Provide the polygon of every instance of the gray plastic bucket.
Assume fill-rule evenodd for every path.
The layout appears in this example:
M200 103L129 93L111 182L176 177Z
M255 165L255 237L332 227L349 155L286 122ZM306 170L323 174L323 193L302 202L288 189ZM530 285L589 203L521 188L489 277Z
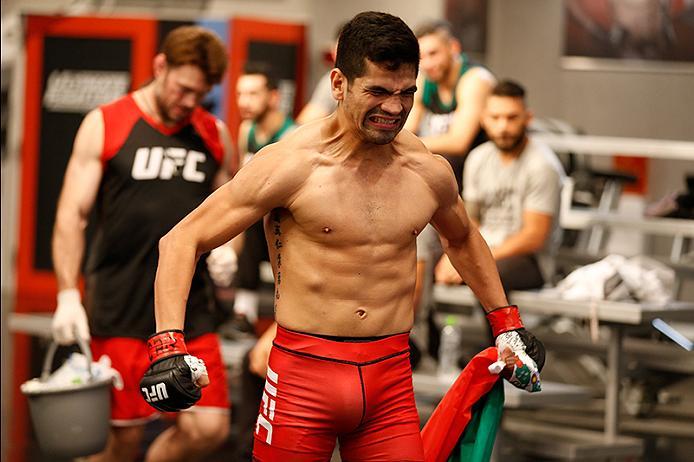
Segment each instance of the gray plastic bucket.
M62 388L55 390L43 390L35 392L24 392L28 399L31 417L40 448L48 455L56 457L80 457L97 453L105 449L110 427L110 390L113 380L109 378L95 380L91 368L92 358L91 351L86 343L81 338L78 342L88 362L90 378L88 383L68 388ZM50 374L54 355L58 347L57 343L51 343L44 360L40 381L45 382Z

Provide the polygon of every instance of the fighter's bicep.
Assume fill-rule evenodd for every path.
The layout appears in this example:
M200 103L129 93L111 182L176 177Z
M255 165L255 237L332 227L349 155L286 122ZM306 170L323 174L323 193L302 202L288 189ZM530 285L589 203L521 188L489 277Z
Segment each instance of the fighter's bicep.
M295 185L281 164L273 166L278 159L273 155L266 156L259 153L247 165L240 169L236 176L213 193L195 210L181 222L180 227L187 230L203 251L213 248L235 237L260 219L274 208L286 206Z
M450 165L443 157L434 154L435 176L436 180L434 189L437 199L438 206L431 219L431 223L437 230L442 237L448 240L457 240L465 237L468 231L470 225L470 221L466 212L462 199L458 193L457 183Z
M248 196L235 193L232 179L206 198L203 203L187 215L181 222L177 224L172 233L185 236L184 240L195 246L201 254L221 245L240 234L254 223L262 218L266 211L257 203L248 200Z
M432 217L431 223L445 242L452 243L460 242L466 238L469 232L471 224L470 220L467 214L461 198L459 198L452 204L447 204L438 208Z

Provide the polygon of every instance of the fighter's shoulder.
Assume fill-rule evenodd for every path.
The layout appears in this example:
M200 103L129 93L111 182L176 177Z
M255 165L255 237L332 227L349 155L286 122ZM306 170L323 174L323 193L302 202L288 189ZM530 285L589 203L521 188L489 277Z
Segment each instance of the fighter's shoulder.
M264 147L255 154L249 164L262 161L262 163L272 167L275 174L290 173L295 176L300 176L304 170L310 166L312 153L316 151L311 147L316 143L307 134L303 132L303 125L289 132L278 141Z
M403 130L399 136L398 142L406 149L408 162L414 171L418 173L430 186L435 187L440 184L445 184L451 179L454 181L453 173L449 163L446 159L439 155L431 153L417 136L408 131Z
M272 145L297 161L305 161L306 157L316 153L321 140L322 118L302 125L295 125L285 132L278 142Z
M452 203L456 201L458 196L458 187L453 170L449 162L443 156L436 154L430 154L430 160L427 165L427 168L422 170L427 174L423 175L428 185L442 203Z
M407 159L414 162L427 164L433 160L433 155L424 144L419 137L410 131L405 129L403 129L398 135L396 139L396 146L398 150L405 154Z
M396 141L401 147L405 149L409 152L415 155L420 154L424 152L429 152L425 145L418 136L414 133L406 129L402 129L396 138Z

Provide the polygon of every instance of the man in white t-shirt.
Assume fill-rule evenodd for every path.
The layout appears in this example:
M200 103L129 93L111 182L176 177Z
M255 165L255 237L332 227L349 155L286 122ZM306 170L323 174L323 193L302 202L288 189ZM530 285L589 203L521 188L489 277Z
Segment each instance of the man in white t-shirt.
M525 104L525 90L516 82L505 80L496 85L487 101L482 118L482 124L491 141L482 144L469 154L464 173L463 198L470 217L477 223L495 258L505 290L522 290L542 287L544 279L538 263L537 254L549 245L555 235L561 185L564 174L561 164L549 147L527 137L527 128L533 116ZM458 284L462 282L445 255L437 265L435 273L436 281L451 284Z

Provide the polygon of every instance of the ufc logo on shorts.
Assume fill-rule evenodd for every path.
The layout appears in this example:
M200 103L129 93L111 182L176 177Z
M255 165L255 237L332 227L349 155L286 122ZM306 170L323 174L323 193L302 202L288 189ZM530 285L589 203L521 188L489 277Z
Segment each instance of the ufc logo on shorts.
M264 391L262 397L262 407L257 419L255 433L258 434L261 426L267 431L266 440L266 444L271 444L273 428L271 423L274 419L276 402L278 379L278 374L276 373L268 366Z
M133 179L138 180L149 180L158 178L164 180L168 180L175 176L181 176L185 181L201 183L205 180L205 173L196 169L198 165L207 159L204 153L183 148L171 147L166 148L162 147L141 147L136 151L131 173Z
M148 403L151 402L157 402L168 398L168 395L165 383L157 383L159 384L152 385L149 389L145 388L141 388L142 393Z

